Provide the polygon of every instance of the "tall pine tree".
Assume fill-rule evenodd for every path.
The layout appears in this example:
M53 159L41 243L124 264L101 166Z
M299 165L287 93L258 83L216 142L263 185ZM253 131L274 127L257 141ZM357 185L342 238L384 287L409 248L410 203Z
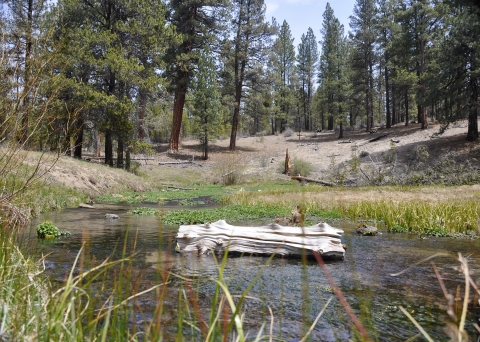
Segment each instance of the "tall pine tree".
M302 35L297 54L297 69L301 86L300 91L300 95L302 102L303 120L303 129L308 130L312 130L312 103L314 92L314 85L318 66L319 58L317 41L312 29L309 28L306 35Z
M354 7L353 14L350 18L350 26L353 30L349 33L353 49L352 54L352 69L355 74L354 78L359 81L354 86L357 92L364 92L364 105L366 116L366 129L370 132L374 122L373 104L375 86L374 83L374 68L376 63L375 46L377 40L376 19L377 10L374 0L357 0Z
M165 59L167 64L166 75L171 84L171 88L174 92L173 121L169 147L171 151L178 151L186 95L189 88L196 65L202 50L207 45L212 44L215 39L218 31L222 29L222 18L226 18L226 13L224 10L228 2L227 0L172 0L168 2L169 6L169 21L176 27L176 31L180 36L180 40L178 44L172 44L168 50Z
M347 109L346 102L347 98L346 94L347 82L346 61L348 61L348 53L343 25L341 25L338 19L334 16L334 12L328 2L323 17L324 18L321 31L322 37L322 51L320 59L320 66L319 81L323 95L324 115L328 116L328 129L332 130L335 122L340 125L340 137L343 137L343 125L346 118Z

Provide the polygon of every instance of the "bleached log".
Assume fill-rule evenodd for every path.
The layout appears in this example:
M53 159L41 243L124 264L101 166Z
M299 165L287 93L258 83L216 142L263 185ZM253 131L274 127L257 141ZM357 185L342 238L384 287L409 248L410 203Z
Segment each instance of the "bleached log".
M269 255L274 254L284 256L301 256L304 249L307 256L312 256L314 251L327 258L343 259L345 252L340 238L344 231L330 226L323 222L313 226L305 227L286 227L273 223L267 226L251 227L234 226L229 224L223 219L215 222L195 225L181 225L176 237L177 243L177 252L195 252L199 254L207 254L212 253L221 254L227 251L229 252L263 254Z

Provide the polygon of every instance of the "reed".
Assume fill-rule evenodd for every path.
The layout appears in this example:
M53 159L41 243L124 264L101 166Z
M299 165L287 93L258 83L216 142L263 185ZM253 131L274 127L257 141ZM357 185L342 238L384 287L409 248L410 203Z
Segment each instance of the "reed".
M239 191L223 198L223 202L232 205L256 207L281 206L287 208L299 204L306 209L307 217L318 211L326 213L337 213L336 218L341 217L356 221L361 220L371 220L383 222L388 230L395 232L410 232L435 235L470 234L478 234L478 222L480 210L480 204L477 199L479 195L478 187L464 187L427 187L423 188L411 187L404 188L394 187L343 189L331 189L315 187L308 187L296 189L269 190L260 192L253 192Z

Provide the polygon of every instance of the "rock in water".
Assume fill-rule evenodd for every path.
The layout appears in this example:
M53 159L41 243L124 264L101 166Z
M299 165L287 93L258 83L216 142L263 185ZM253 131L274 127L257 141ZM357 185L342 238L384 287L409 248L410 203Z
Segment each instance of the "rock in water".
M375 227L366 225L365 223L362 223L358 226L357 233L362 235L365 236L374 236L378 234L378 229Z
M119 216L115 214L105 214L105 218L108 219L119 219Z

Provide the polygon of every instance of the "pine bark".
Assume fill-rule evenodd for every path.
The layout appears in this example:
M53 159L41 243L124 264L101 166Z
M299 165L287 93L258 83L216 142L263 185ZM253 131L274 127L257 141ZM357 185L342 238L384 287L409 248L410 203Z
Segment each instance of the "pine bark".
M170 143L169 147L170 151L174 152L178 151L182 124L183 112L185 101L187 89L187 84L189 77L189 72L185 71L180 73L175 92L173 114L172 133L171 131Z

